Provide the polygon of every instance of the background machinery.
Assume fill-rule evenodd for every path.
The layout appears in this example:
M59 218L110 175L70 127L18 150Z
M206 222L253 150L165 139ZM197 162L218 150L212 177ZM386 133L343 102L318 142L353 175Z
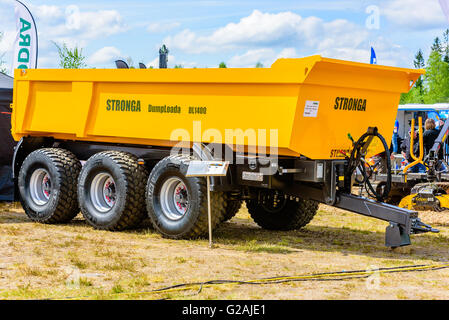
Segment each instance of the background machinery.
M449 170L447 149L448 149L447 139L449 127L449 121L445 121L443 125L438 128L440 132L431 149L425 155L423 152L423 131L422 124L425 119L430 118L434 118L437 124L439 120L446 120L449 109L449 105L445 104L438 104L436 105L404 105L399 107L397 119L399 119L401 135L406 139L411 139L407 135L410 129L412 132L411 137L413 137L413 131L419 131L420 154L411 154L415 161L409 164L401 166L401 162L405 159L399 154L395 155L394 163L392 167L391 188L387 202L407 209L440 211L449 209ZM386 182L387 176L383 169L378 170L374 170L371 179L377 186L378 190L382 189ZM422 173L417 173L408 172L409 167L417 163L425 164L426 172ZM415 127L416 122L420 123Z

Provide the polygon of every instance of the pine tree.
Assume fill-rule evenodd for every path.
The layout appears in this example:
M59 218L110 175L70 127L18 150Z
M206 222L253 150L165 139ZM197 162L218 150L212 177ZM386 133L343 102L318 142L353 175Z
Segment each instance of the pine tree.
M449 63L449 29L446 29L444 33L443 32L444 42L444 56L443 61L447 63Z
M414 87L407 93L401 95L400 104L411 103L424 103L429 104L445 102L449 102L449 29L446 29L443 35L443 43L441 43L440 38L436 37L431 47L431 52L426 64L421 49L416 53L414 61L414 68L426 68L426 74L417 80Z
M425 63L422 50L420 49L419 49L415 56L414 62L414 66L417 70L418 69L424 68L425 64Z
M423 97L425 93L425 90L423 81L422 77L419 77L416 82L414 87L417 91L417 100L419 101L413 101L417 103L422 103L423 101ZM423 69L425 66L425 61L423 55L423 53L421 49L419 49L415 56L414 65L416 69Z
M434 40L434 42L431 47L431 51L435 51L439 53L441 56L442 52L442 47L439 37L436 37Z
M449 65L443 61L441 53L437 49L432 46L432 50L427 62L426 73L424 80L427 90L424 96L424 102L429 104L443 102L447 101L449 94Z
M400 104L413 103L423 103L424 101L425 90L424 83L422 77L419 77L416 82L413 88L407 93L401 95ZM416 69L423 69L425 66L425 62L422 50L420 48L415 56L413 63Z

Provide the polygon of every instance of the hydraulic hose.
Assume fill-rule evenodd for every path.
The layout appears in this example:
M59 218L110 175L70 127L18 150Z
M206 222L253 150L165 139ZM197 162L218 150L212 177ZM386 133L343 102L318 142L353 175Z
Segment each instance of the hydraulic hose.
M349 159L348 172L348 177L351 177L357 168L359 169L362 175L363 179L359 181L356 177L356 182L362 185L366 190L369 196L370 196L381 202L387 198L391 189L391 161L389 148L383 136L378 131L377 127L372 128L370 127L367 132L362 135L355 143L353 141L353 148ZM374 172L375 166L373 167L364 160L367 154L368 147L374 137L376 137L382 142L384 150L387 169L387 179L383 191L378 191L373 188L370 179L373 172ZM366 166L369 166L370 172L366 172Z
M262 285L304 281L342 281L346 280L366 278L371 276L375 273L380 274L386 274L412 272L424 272L445 269L449 268L449 263L445 262L440 264L424 265L412 265L393 267L387 267L370 270L352 270L298 275L288 276L280 276L247 280L212 280L200 282L183 283L177 284L171 286L147 291L129 292L122 292L113 294L114 296L121 295L147 295L194 290L199 287L195 293L198 294L205 288L220 285L227 285L231 284L238 285ZM58 298L48 298L45 300L51 300L55 299L62 300L76 300L94 298L95 296L87 296L70 297Z

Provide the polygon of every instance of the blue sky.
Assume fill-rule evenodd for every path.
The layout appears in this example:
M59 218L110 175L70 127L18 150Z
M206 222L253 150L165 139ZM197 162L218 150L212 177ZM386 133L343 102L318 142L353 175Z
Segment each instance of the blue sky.
M101 68L112 68L114 59L131 57L135 64L142 62L148 65L157 65L158 49L163 42L170 49L169 66L180 64L186 67L217 67L222 60L230 67L252 67L259 61L267 68L279 57L300 57L317 54L329 57L364 62L369 62L370 46L375 48L379 64L407 67L411 67L414 54L421 47L427 57L433 37L440 36L449 25L440 8L438 0L333 0L298 1L294 0L222 1L218 0L112 1L99 0L81 1L24 1L35 17L39 33L39 68L54 68L58 66L57 50L52 41L80 46L87 57L87 66ZM8 64L12 59L12 47L15 35L13 0L0 0L0 31L5 33L0 45L0 53L4 53L4 59Z

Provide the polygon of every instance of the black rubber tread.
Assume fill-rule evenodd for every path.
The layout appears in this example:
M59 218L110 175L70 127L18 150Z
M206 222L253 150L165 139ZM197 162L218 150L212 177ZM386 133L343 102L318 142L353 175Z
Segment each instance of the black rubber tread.
M242 200L227 200L226 203L226 210L224 215L223 216L222 222L228 221L229 220L233 218L240 210L242 206L243 202Z
M136 227L146 218L145 195L145 190L148 173L145 166L139 165L137 157L130 153L118 151L103 151L92 156L85 164L79 178L78 191L78 195L81 211L84 217L90 225L97 229L112 231L118 231ZM117 196L124 197L121 208L114 207L110 210L116 210L112 219L100 224L89 211L89 200L84 189L83 182L87 177L88 173L83 171L90 170L88 163L100 162L104 159L110 159L117 166L121 177L114 177L116 185L122 178L125 184L124 192Z
M260 204L255 200L247 200L246 203L248 211L255 222L262 228L270 230L283 230L283 231L300 229L308 224L314 217L318 209L318 204L316 201L310 200L299 199L299 201L287 200L285 205L279 212L269 212Z
M185 177L187 170L189 161L194 160L193 157L182 155L171 155L158 162L150 174L147 185L147 208L148 214L155 230L159 232L163 237L173 239L192 239L204 237L208 234L208 214L207 191L207 182L205 178L201 177ZM171 232L165 228L154 205L155 199L153 191L157 190L158 184L162 182L158 178L164 171L173 169L180 173L191 186L196 186L198 192L192 202L198 202L199 212L195 212L196 216L195 220L183 230L177 233ZM222 192L211 192L210 197L212 220L212 230L221 222L226 211L226 194Z
M77 197L77 181L82 165L73 153L67 150L56 148L43 148L35 151L29 154L22 164L19 174L19 180L18 182L20 194L20 200L25 212L30 219L34 221L48 224L65 223L70 221L80 212ZM25 187L26 175L31 174L27 169L34 167L40 163L50 172L52 183L52 187L56 187L56 192L51 192L54 196L56 193L56 198L51 198L49 202L41 212L32 209L28 203L29 199Z

